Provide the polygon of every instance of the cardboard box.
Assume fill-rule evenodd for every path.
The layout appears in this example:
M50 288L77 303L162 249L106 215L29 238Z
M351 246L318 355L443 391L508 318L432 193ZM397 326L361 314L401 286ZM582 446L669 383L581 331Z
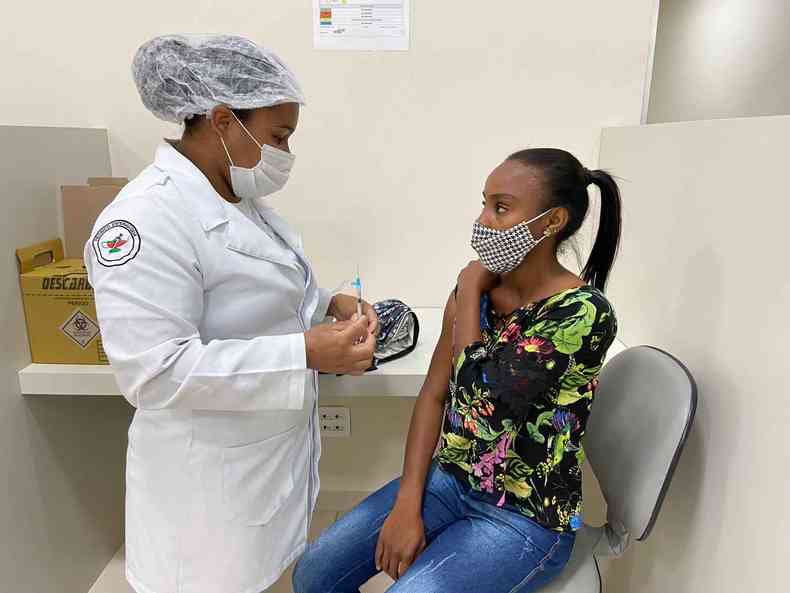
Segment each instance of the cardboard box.
M128 178L112 177L89 177L87 181L88 186L114 186L121 187L125 186L128 182Z
M128 181L126 178L99 177L88 178L88 185L79 185L61 186L61 208L63 220L63 235L65 247L65 255L70 258L82 258L84 246L89 239L95 222L99 215L114 198Z
M16 252L20 270L20 281L30 347L33 362L51 364L108 364L101 340L96 315L93 290L89 283L82 258L64 259L62 242L58 239L21 249Z

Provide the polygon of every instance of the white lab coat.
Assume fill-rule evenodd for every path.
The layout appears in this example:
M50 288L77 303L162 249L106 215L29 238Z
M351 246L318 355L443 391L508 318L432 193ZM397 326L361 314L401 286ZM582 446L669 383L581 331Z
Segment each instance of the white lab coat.
M202 172L166 142L157 151L155 162L128 184L99 218L85 253L104 345L122 393L136 409L129 433L126 482L126 577L138 593L259 593L273 583L303 551L319 487L317 468L321 445L317 419L317 375L307 368L303 332L325 317L331 294L318 288L298 236L262 200L256 203L259 213L299 257L300 261L214 191Z

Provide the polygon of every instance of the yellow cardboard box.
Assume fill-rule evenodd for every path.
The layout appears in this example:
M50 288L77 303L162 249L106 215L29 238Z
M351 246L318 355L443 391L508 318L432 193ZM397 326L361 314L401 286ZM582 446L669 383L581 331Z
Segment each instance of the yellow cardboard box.
M103 348L96 316L93 290L89 283L83 259L64 259L62 242L58 239L20 249L16 253L20 270L20 280L32 360L36 363L61 364L109 364Z

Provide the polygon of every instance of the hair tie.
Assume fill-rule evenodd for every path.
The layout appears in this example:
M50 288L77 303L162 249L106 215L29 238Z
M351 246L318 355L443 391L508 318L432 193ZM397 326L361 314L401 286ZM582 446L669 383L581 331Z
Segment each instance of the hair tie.
M585 168L583 168L583 179L585 187L586 187L593 183L593 177L592 173L589 169Z

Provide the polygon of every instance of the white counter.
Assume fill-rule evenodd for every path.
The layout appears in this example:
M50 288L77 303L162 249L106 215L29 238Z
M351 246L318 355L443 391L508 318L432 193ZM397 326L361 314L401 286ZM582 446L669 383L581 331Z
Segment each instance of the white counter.
M431 357L441 329L442 308L420 308L415 310L420 322L420 334L417 347L412 353L400 359L381 365L379 369L360 377L325 375L320 375L320 393L322 397L345 396L416 397L426 376ZM93 396L121 396L110 367L98 365L54 365L32 364L18 372L22 395ZM621 351L626 347L617 340L610 349L607 360Z

